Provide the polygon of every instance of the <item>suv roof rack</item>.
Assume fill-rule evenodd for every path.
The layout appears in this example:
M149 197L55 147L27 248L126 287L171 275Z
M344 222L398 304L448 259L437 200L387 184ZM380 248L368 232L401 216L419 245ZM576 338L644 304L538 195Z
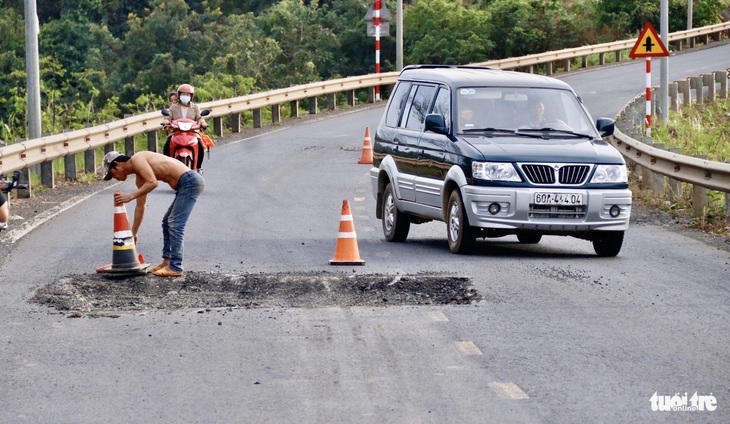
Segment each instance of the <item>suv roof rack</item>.
M500 68L489 67L485 66L471 65L457 65L435 64L417 64L415 65L408 65L401 70L401 74L407 70L420 69L465 69L488 70L500 70Z

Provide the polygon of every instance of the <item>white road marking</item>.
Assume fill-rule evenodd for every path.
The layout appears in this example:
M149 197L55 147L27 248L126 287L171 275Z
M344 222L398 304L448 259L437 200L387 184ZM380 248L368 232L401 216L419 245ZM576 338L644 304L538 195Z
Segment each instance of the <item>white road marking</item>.
M516 384L509 382L492 382L487 385L499 396L504 399L511 399L515 400L520 399L528 399L529 397L526 393L519 388Z
M473 342L469 341L460 341L456 343L458 349L463 353L467 355L482 355L481 351Z
M440 311L434 311L427 314L432 321L445 322L450 320Z

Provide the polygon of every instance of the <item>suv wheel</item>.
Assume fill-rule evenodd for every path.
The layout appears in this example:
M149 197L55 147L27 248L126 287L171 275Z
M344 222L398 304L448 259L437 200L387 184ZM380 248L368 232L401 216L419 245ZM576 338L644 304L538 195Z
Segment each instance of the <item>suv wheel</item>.
M402 242L406 240L410 227L410 219L408 215L399 211L395 203L395 197L392 185L389 183L386 187L383 195L382 212L382 226L384 235L387 241L398 242Z
M612 257L618 255L621 249L624 236L624 231L615 231L613 232L603 232L599 233L594 237L593 242L594 249L597 255L603 257Z
M475 242L476 236L474 228L469 225L462 199L458 190L453 190L449 199L447 214L447 230L448 242L451 252L461 254L469 253L472 249Z

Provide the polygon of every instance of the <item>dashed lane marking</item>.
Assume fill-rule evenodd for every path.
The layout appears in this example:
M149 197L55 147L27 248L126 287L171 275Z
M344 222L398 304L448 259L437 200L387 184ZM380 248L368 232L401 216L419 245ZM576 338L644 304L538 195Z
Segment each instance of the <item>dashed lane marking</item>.
M460 351L466 355L482 355L481 351L473 342L469 341L460 341L456 343L457 347Z
M450 320L440 311L433 311L428 313L429 318L433 321L441 322L445 322Z
M528 399L529 397L526 393L519 388L516 384L509 382L492 382L487 385L499 396L504 399L510 399L514 400L523 399Z

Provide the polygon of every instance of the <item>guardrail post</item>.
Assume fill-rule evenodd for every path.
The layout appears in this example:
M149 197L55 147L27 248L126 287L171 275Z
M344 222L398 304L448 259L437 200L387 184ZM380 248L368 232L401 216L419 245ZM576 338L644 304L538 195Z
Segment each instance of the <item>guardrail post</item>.
M77 175L76 154L70 154L65 156L64 157L64 162L65 178L68 180L77 180Z
M651 182L652 192L656 195L664 197L665 193L665 176L661 174L657 173L653 173ZM653 145L657 149L662 150L666 150L665 143L657 143Z
M601 52L600 54L599 52L599 65L605 65L605 53Z
M55 173L53 161L48 161L40 163L40 171L41 183L45 186L51 188L55 188Z
M715 78L714 73L702 74L703 81L703 85L708 87L707 94L707 102L714 102L715 96Z
M586 55L587 56L582 56L581 60L581 64L582 68L587 68L588 66L588 56Z
M355 90L351 90L347 92L347 100L348 104L350 107L354 107L356 103L356 101Z
M274 124L278 124L281 122L280 105L276 104L278 105L273 105L271 106L272 118L272 123Z
M262 126L261 109L254 109L253 112L253 127L256 128L261 128Z
M717 71L715 74L716 83L717 81L720 85L719 97L722 99L728 99L728 71Z
M105 154L115 150L115 143L113 142L111 142L105 145L104 146L104 152Z
M676 81L678 91L682 96L682 105L687 106L691 104L690 83L689 79L680 80Z
M679 111L678 92L677 82L673 82L669 84L668 85L668 89L670 101L670 110L675 111L675 112Z
M693 216L700 217L704 215L706 207L708 203L708 198L707 194L708 190L704 187L694 184L692 188L692 204ZM707 155L693 155L693 157L701 159L707 159Z
M27 185L27 189L17 189L17 197L26 199L31 197L32 187L31 185L30 170L29 168L25 168L20 170L20 174L19 183Z
M217 137L222 137L223 135L223 128L222 117L216 117L214 118L213 119L213 127L214 135Z
M689 46L690 48L694 48L696 44L696 41L695 37L690 37L688 41L689 41Z
M298 118L299 116L299 102L298 100L294 100L290 102L290 117L293 118Z
M133 136L131 137L126 137L125 140L125 155L128 156L132 156L135 152L135 141Z
M646 190L647 189L651 190L652 188L653 174L651 170L647 167L641 167L641 188ZM653 146L653 139L650 137L646 137L641 140L645 145L649 146Z
M546 65L546 75L550 76L551 75L553 74L553 63L551 62L547 62Z
M240 133L241 129L241 123L240 114L241 113L237 112L236 113L232 113L230 117L231 121L231 128L233 133Z
M670 177L667 180L668 194L668 200L672 202L676 202L683 198L682 185L681 181ZM682 148L671 148L667 150L671 153L675 153L681 155Z
M328 94L328 107L329 111L337 110L336 109L336 95L335 93L332 93Z
M374 87L368 87L368 103L374 103L375 101L375 91Z
M695 90L695 101L698 106L703 103L703 91L702 77L696 76L692 76L694 77L690 77L690 84L691 88Z
M571 68L571 59L564 59L563 62L563 71L565 72L569 72Z
M621 50L617 50L615 53L615 62L617 63L621 62Z
M309 100L309 113L312 114L317 114L318 108L318 100L316 96L315 97L311 97L307 100Z
M95 149L90 148L84 152L84 171L88 173L92 173L96 172L96 160Z
M152 152L158 152L158 131L151 131L147 133L147 149Z

